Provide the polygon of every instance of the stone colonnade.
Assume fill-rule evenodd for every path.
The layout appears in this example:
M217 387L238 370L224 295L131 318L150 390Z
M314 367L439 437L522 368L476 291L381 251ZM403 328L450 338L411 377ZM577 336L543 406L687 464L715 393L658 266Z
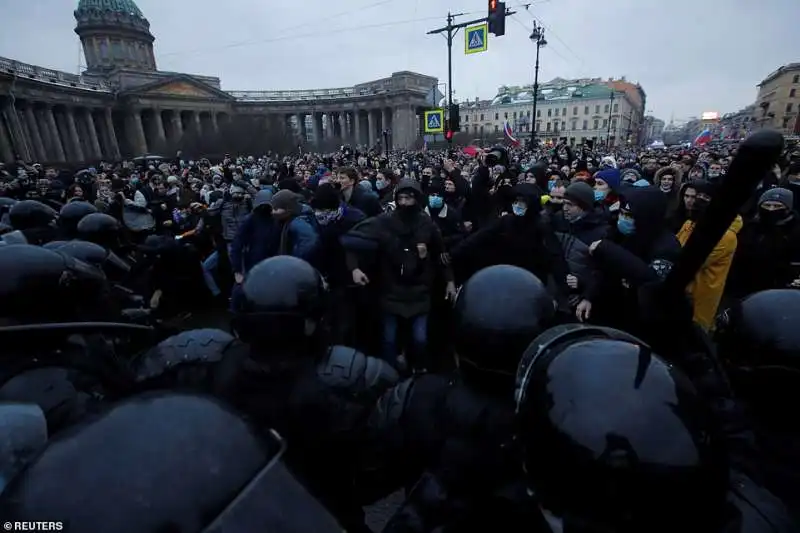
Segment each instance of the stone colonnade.
M16 155L26 161L81 162L104 160L118 160L124 156L138 156L180 146L180 142L187 134L210 135L219 133L221 126L230 122L238 114L235 108L232 114L218 110L195 110L143 107L115 108L104 106L55 104L18 98L14 99L0 99L0 161L11 162ZM331 139L347 144L372 146L384 140L382 131L388 131L389 148L410 148L419 136L421 109L409 103L331 111L314 111L283 113L252 113L244 109L240 110L244 115L283 119L286 128L302 140L318 146Z
M411 105L370 108L341 111L316 111L288 114L284 116L286 126L302 140L320 146L325 140L332 139L351 144L373 146L379 142L384 143L383 131L389 132L387 137L389 148L410 146L418 135L418 110Z

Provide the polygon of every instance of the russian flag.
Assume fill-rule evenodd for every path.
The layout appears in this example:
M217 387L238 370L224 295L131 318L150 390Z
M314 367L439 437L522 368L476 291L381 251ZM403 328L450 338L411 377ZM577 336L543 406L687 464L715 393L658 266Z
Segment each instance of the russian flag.
M514 146L519 146L520 142L513 136L513 132L511 127L508 121L504 121L504 133L506 137Z
M708 143L712 140L712 135L709 129L704 129L696 138L693 143L694 146L700 146L704 145Z

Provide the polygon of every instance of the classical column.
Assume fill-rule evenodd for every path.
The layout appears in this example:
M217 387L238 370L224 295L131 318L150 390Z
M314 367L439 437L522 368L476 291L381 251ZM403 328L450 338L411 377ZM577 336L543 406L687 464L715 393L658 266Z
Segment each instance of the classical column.
M322 143L323 137L322 133L323 119L322 113L313 113L313 121L314 139L315 145L320 146Z
M148 148L141 118L141 111L136 109L129 112L126 116L126 135L130 141L134 157L144 155L148 152Z
M47 155L34 111L32 102L28 102L25 108L25 119L30 133L33 146L32 149L37 160L42 161L47 160Z
M178 142L183 136L183 127L179 111L172 111L170 119L172 126L172 134L173 138L169 140Z
M307 141L305 121L305 115L301 113L295 115L296 125L296 136L300 138L303 142Z
M116 161L122 158L121 156L115 130L111 108L104 108L104 123L108 141L108 148L109 152L107 156Z
M75 121L74 110L73 108L66 108L65 113L65 118L68 136L68 143L71 149L71 156L74 157L75 161L85 161L85 157L81 145Z
M196 133L198 137L202 136L202 126L200 118L200 113L193 110L192 115L193 115L194 127Z
M394 146L398 149L408 149L413 147L418 135L418 128L416 114L413 107L409 105L403 105L395 108L394 112L392 133L393 133Z
M361 124L361 114L360 110L356 109L353 113L354 135L354 145L362 145Z
M92 152L91 157L94 159L103 159L103 156L98 136L94 122L93 113L91 109L85 109L84 117L86 130L88 134L88 143Z
M156 138L156 145L162 148L166 145L166 139L164 126L162 118L162 111L159 109L153 109L153 127Z
M212 127L214 134L219 134L219 126L218 122L217 113L212 111L211 114L211 121Z
M5 130L5 128L2 122L0 122L0 162L5 163L12 163L14 160L14 155L10 140Z
M51 145L51 155L57 163L66 161L63 145L55 119L52 106L48 105L44 108L43 112L45 120L45 126L48 131L48 135Z
M22 128L19 119L16 108L13 102L8 102L4 105L3 114L10 131L11 140L15 154L25 161L31 161L31 156L28 150L28 145Z
M367 113L368 135L368 141L370 147L374 146L376 142L376 133L375 114L374 110L369 110Z

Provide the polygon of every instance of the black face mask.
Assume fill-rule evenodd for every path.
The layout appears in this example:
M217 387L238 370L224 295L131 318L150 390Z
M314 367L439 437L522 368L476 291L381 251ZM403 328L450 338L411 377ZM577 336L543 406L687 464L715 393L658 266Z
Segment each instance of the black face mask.
M710 201L704 199L696 198L695 201L694 206L689 213L689 219L695 221L699 220L708 207Z
M769 225L773 225L778 223L785 219L789 214L787 209L767 210L769 209L759 208L759 219L764 223Z

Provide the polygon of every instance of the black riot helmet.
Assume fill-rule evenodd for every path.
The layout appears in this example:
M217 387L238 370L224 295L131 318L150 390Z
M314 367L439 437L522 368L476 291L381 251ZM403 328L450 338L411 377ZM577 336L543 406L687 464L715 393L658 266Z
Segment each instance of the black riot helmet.
M597 531L633 532L719 531L723 519L728 485L728 467L723 439L716 433L708 410L690 380L641 341L622 331L585 325L572 324L553 327L538 337L526 352L518 370L516 395L518 435L524 450L524 467L529 483L543 507L564 521L564 530L570 530L569 523L594 525Z
M455 349L460 371L466 380L471 381L476 385L511 387L520 358L530 342L549 326L555 311L554 303L541 281L529 271L511 265L497 265L480 270L467 280L459 292L455 302L454 323L455 329L454 333Z
M191 395L168 393L134 397L114 406L101 416L88 420L50 441L42 453L5 488L0 510L5 520L22 521L49 519L67 521L72 528L83 533L158 533L166 531L180 531L184 533L220 533L224 531L247 531L340 533L341 529L333 518L304 488L282 462L286 447L276 432L258 432L238 415L214 399Z
M115 273L118 271L129 272L131 267L112 251L92 242L77 240L71 241L55 241L46 245L45 248L56 250L62 254L67 255L88 264L99 268L105 272L111 268Z
M263 260L250 270L242 286L243 300L241 307L235 310L233 328L241 339L251 344L272 346L296 344L306 337L311 337L318 333L318 324L325 309L326 297L326 288L318 271L304 260L286 255L282 255Z
M736 303L721 316L718 322L716 336L719 354L726 366L735 392L743 397L760 412L759 417L774 416L785 419L784 409L774 410L776 406L784 406L798 396L800 384L800 291L793 289L775 289L755 293Z
M97 318L107 318L105 305L108 289L107 281L101 270L59 252L32 245L19 244L0 247L0 321L6 325L21 324L34 324L48 322L72 322Z
M85 216L78 222L77 231L79 238L86 241L93 242L108 249L118 249L121 245L122 227L118 220L109 215L101 213L94 213Z
M11 225L17 230L27 230L44 228L51 225L56 220L58 213L52 208L38 201L32 200L23 200L14 204L9 211L9 220Z
M92 203L84 201L76 201L65 204L61 209L59 215L59 226L62 231L62 236L66 238L73 238L77 237L77 228L78 224L82 218L90 214L97 213L97 209Z

